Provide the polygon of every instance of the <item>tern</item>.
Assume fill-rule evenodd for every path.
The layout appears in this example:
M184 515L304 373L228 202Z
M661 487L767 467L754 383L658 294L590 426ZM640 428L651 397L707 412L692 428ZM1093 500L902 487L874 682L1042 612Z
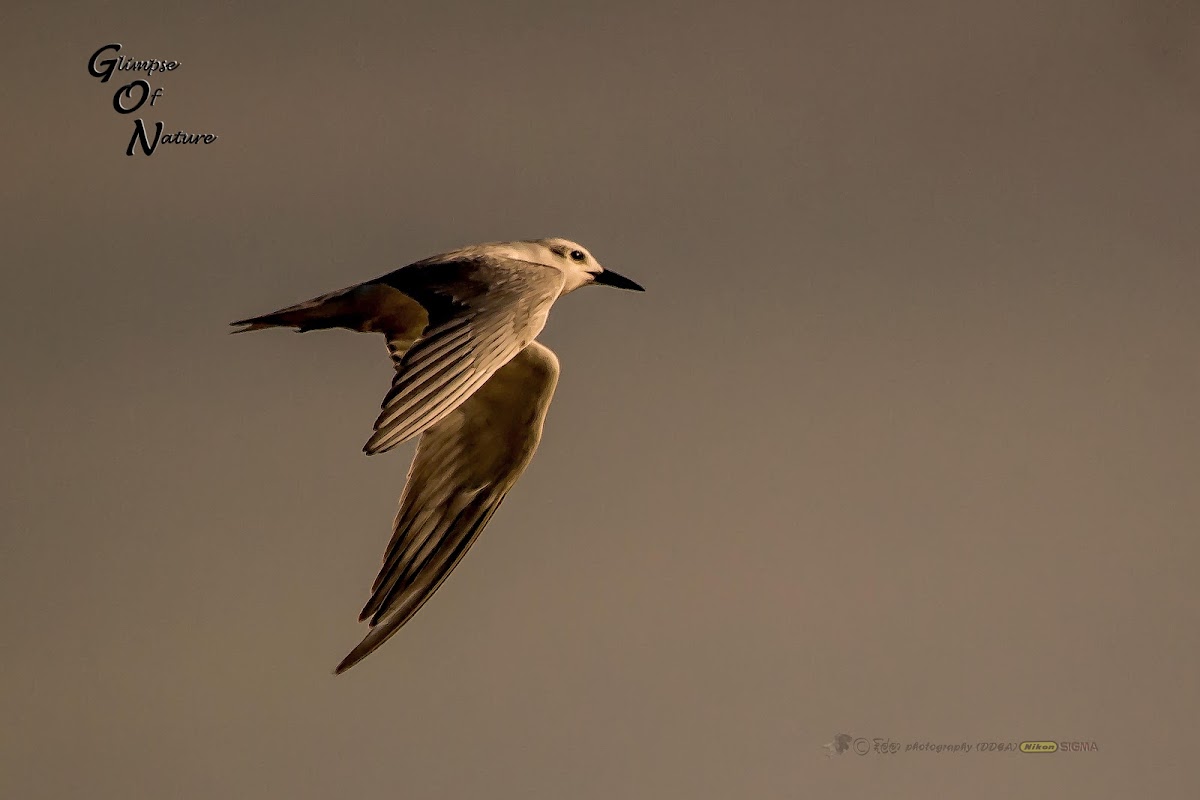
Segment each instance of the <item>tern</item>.
M384 334L394 368L393 381L363 452L376 455L419 436L381 568L358 620L369 621L369 632L334 670L340 675L378 648L418 611L461 560L531 460L541 438L545 418L559 375L559 362L553 351L536 341L552 305L560 297L591 283L644 292L638 283L602 267L582 245L560 238L476 244L419 261L382 276L275 312L234 322L238 333L276 327L293 328L299 332L331 328Z

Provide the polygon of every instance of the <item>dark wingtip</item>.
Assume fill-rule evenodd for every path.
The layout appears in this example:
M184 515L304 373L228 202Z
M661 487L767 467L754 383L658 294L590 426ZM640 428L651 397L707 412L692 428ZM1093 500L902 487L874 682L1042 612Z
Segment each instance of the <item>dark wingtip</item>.
M357 664L373 651L379 645L370 646L366 646L366 640L355 647L335 668L333 674L338 675L342 674Z
M365 455L372 456L392 448L390 446L381 448L380 443L382 437L380 432L376 430L363 446L362 450Z

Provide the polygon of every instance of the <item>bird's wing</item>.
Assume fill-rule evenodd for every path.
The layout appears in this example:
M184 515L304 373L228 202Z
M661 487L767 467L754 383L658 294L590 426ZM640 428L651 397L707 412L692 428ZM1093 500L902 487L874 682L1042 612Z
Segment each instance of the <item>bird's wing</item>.
M359 618L370 619L371 630L357 647L341 662L336 671L343 672L374 650L412 617L461 559L533 457L559 372L557 357L549 349L534 341L500 368L473 394L423 433L402 494L392 537L370 597Z
M383 452L437 424L489 379L496 371L533 341L544 325L547 313L562 289L563 273L551 268L520 261L489 256L442 262L421 262L376 280L418 301L429 314L429 325L410 347L411 338L401 342L402 347L390 347L394 358L399 356L394 380L364 451L370 454Z

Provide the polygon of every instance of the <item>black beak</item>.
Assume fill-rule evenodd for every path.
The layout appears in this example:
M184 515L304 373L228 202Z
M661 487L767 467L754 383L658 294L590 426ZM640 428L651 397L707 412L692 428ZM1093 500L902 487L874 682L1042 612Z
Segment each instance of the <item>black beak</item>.
M646 291L643 287L632 280L610 270L605 269L598 273L593 275L593 284L609 286L617 288L638 291Z

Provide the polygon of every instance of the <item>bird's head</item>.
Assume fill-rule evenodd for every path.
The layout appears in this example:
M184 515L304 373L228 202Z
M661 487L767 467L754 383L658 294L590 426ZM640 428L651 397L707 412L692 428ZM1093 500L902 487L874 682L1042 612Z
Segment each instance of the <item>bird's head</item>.
M564 273L565 281L562 295L589 284L603 285L636 291L644 291L643 287L631 280L600 265L587 249L577 243L561 238L551 238L517 242L510 245L515 257L558 269Z

